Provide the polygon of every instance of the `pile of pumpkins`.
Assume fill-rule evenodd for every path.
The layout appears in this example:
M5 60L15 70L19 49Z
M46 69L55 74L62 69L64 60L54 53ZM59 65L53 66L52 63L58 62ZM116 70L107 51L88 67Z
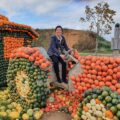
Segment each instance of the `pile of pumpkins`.
M77 94L81 94L85 92L87 90L93 88L99 88L103 86L107 86L111 88L114 91L118 92L120 94L120 62L120 57L116 57L102 56L79 56L81 55L77 52L75 52L74 57L76 57L80 63L81 65L82 73L81 73L77 76L73 75L72 77L71 75L71 79ZM73 66L71 62L71 68Z
M116 92L114 92L108 87L105 86L101 88L96 88L88 90L83 94L83 99L81 103L80 103L78 108L77 115L78 115L76 120L119 120L120 118L120 95Z
M25 118L25 120L29 119L30 120L30 116L32 120L33 114L35 111L35 116L41 116L42 112L40 112L40 108L42 108L46 106L46 101L50 92L49 87L47 81L49 76L50 62L43 56L39 50L40 49L27 47L23 47L15 50L13 52L10 59L7 74L7 79L9 95L9 99L16 105L10 105L16 107L17 105L21 106L22 110L20 109L22 111L18 111L21 113L15 114L21 117ZM21 114L23 115L18 115ZM37 108L39 109L36 109Z
M81 73L77 76L71 76L72 82L76 90L72 92L58 92L52 93L50 98L48 99L49 94L50 96L50 91L48 83L49 75L50 70L51 72L51 63L42 55L41 51L37 48L26 47L22 47L14 50L11 54L7 74L7 78L8 88L7 92L3 92L1 96L4 94L6 98L0 98L1 101L0 114L2 120L6 117L14 120L15 119L31 120L35 119L36 120L40 118L44 112L48 112L52 110L57 110L63 107L67 108L74 120L120 120L120 85L119 81L120 77L120 58L104 57L88 56L84 57L79 55L77 51L74 52L74 57L78 59L81 64L82 69L84 73ZM70 101L71 96L81 96L78 99ZM70 60L69 65L68 72L74 65ZM81 97L82 93L83 95L82 100ZM16 118L11 118L13 116ZM58 103L62 102L62 104ZM41 110L41 108L45 108ZM102 87L107 86L109 87ZM80 105L79 103L80 100Z
M7 89L8 90L4 90L0 92L0 120L14 120L18 119L27 120L36 120L40 119L43 113L42 109L41 111L40 108L28 109L25 113L24 111L21 105L22 104L16 103L18 102L13 102L11 98L10 97L9 90Z

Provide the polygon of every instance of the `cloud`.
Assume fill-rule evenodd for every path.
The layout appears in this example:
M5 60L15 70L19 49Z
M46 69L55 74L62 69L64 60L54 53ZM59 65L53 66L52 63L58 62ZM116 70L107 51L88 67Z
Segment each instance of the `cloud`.
M26 11L39 15L49 13L52 11L53 11L57 8L72 1L73 0L44 0L46 1L40 0L11 0L13 1L9 0L1 0L0 3L0 7L1 11L3 8L6 13L8 17L13 17L21 13L21 11Z
M35 9L33 10L39 15L46 13L50 13L54 11L56 9L64 5L69 3L71 1L65 0L65 1L63 0L59 0L55 1L57 0L53 0L49 1L51 0L46 0L46 2L44 2L41 4L37 5Z
M86 3L84 4L91 6L89 7L94 7L98 2L102 2L102 1L104 2L108 2L110 6L110 8L116 11L116 16L115 14L114 19L115 23L120 23L120 13L119 15L120 11L119 6L120 5L120 1L118 0L90 0L92 1L88 0L90 1L86 4ZM114 26L115 26L113 23L112 28L111 34L107 35L103 35L107 40L111 41L114 36ZM88 28L88 24L83 24L86 25L82 28L85 29L85 27ZM81 10L82 12L83 10L83 6ZM81 27L82 27L82 26L81 25Z
M33 25L36 29L36 27L39 28L37 27L42 28L52 28L50 27L54 28L55 26L60 24L61 25L65 28L75 29L80 30L80 29L87 30L88 28L88 23L83 23L83 25L80 21L80 17L84 16L85 15L85 11L84 13L86 4L85 0L84 2L77 3L72 1L72 2L65 5L64 4L63 12L62 10L58 10L58 9L55 11L54 11L49 15L46 16L49 17L52 15L52 17L50 21L52 22L48 23L50 22L47 22L47 20L36 23L33 23Z
M1 0L0 3L0 12L1 14L5 14L10 20L18 23L22 23L30 25L34 27L35 28L54 28L55 26L60 24L61 25L65 28L78 29L84 29L84 30L88 29L88 23L81 24L79 20L81 18L79 17L85 16L84 9L85 11L85 6L88 5L92 7L96 5L96 3L103 1L103 0L7 0ZM111 8L117 11L117 15L113 18L115 18L115 22L119 22L120 18L120 8L119 10L120 1L118 0L104 0L108 2L109 3ZM112 34L106 37L110 38L113 37L114 33L114 24Z
M8 17L14 16L16 12L15 11L11 6L12 6L12 4L7 2L7 0L1 0L0 5L0 10L3 11L4 14L5 12ZM11 5L10 6L10 4L11 4Z

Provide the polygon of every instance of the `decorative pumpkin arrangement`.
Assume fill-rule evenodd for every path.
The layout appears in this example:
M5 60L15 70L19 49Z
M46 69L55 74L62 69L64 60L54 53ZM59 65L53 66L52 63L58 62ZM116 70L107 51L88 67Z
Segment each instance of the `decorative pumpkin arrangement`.
M38 120L42 117L43 113L43 112L44 111L39 108L29 109L29 107L26 111L26 113L24 110L21 105L22 104L16 103L18 102L13 102L13 101L10 97L9 91L8 89L6 90L0 91L0 120L18 120L16 119L23 120Z
M37 36L39 36L37 32L34 31L31 27L27 25L19 24L12 22L10 22L8 18L2 15L0 15L0 30L4 31L5 30L12 32L25 32L29 34L33 39L36 39ZM31 32L32 30L32 34Z
M12 99L10 99L10 97L9 90L5 90L1 92L0 93L0 120L15 120L19 119L24 120L31 120L29 119L33 120L37 120L40 119L43 113L43 111L38 108L30 109L29 109L25 112L24 112L22 107L21 105L17 103L12 101Z
M9 120L13 119L32 120L38 120L42 116L43 112L46 112L58 110L66 112L71 114L73 120L120 120L120 58L118 57L113 58L113 57L84 56L80 56L78 52L74 50L74 57L78 59L81 64L83 72L76 76L72 76L71 79L75 89L75 91L69 92L64 90L60 91L56 90L50 94L48 83L49 73L51 70L51 64L41 53L38 48L24 47L22 46L27 46L31 45L32 41L36 39L38 35L30 26L18 24L13 22L10 22L7 17L0 15L0 72L0 81L4 81L6 78L6 69L7 71L7 76L8 90L3 91L2 94L0 91L0 119L4 120L5 119ZM72 60L68 64L67 72L74 67ZM8 60L10 59L9 64L8 68ZM108 87L102 87L106 85ZM83 98L81 97L83 94Z
M47 100L46 107L44 108L44 112L57 111L62 111L66 113L70 113L73 118L76 113L77 108L79 103L79 99L80 100L82 96L81 97L77 95L73 95L69 92L64 90L56 90L50 94L48 99Z
M15 49L20 48L18 47L23 47L24 45L24 38L20 38L8 37L4 37L4 58L8 58L9 60L11 52Z
M93 120L119 120L120 118L120 96L117 92L113 92L110 88L106 87L101 87L103 88L97 88L86 91L83 95L83 100L79 105L77 113L78 115L78 120L88 120L86 119Z
M22 48L16 49L13 52L10 56L10 60L7 77L8 83L8 87L10 92L9 99L9 100L13 102L11 104L15 103L19 105L22 109L21 112L17 111L16 113L12 111L12 113L6 115L10 116L9 117L14 115L15 114L21 119L25 120L34 119L40 118L43 113L43 112L56 111L54 110L63 111L67 113L70 113L73 119L74 120L98 120L111 120L119 120L119 114L120 114L119 110L120 98L118 94L119 93L118 90L111 89L107 87L100 88L104 85L99 86L95 86L95 89L93 89L92 85L95 84L91 82L89 87L85 89L80 89L80 87L75 87L77 89L76 90L72 92L55 90L48 98L49 90L47 85L47 81L48 77L51 67L50 68L51 64L48 60L47 61L37 48L23 47ZM74 86L76 85L76 83L81 86L82 85L85 78L86 77L81 77L84 73L86 71L82 71L84 72L78 76L72 76L72 79ZM119 89L119 73L115 72L116 76L117 86ZM84 58L84 59L88 59L88 58L79 56L76 52L76 58L80 61ZM119 68L118 63L119 59L114 58L116 59L113 60L116 61L116 66L113 68ZM97 76L99 71L95 68L96 66L90 70L95 70L97 71L96 78ZM72 68L73 66L72 62L70 62L68 66ZM36 108L39 108L39 110L36 111ZM106 65L109 66L110 62ZM3 115L4 115L6 114L6 110ZM83 99L81 96L83 93ZM41 111L40 108L44 108ZM89 74L87 77L88 77L89 80ZM76 78L80 77L80 79ZM99 82L101 82L100 80L99 78ZM102 60L101 63L103 62ZM106 72L108 75L107 71ZM93 71L91 74L92 75ZM80 106L79 104L80 101Z
M80 61L83 72L81 75L81 73L77 76L72 76L71 79L76 90L77 91L75 92L80 94L87 90L91 88L99 88L103 86L107 86L111 88L113 91L117 91L120 95L120 81L119 83L120 77L120 58L118 57L112 58L114 57L105 57L89 56L80 56L80 55L76 53L75 56L79 61Z
M2 15L0 15L0 86L6 86L7 82L6 84L6 74L8 66L9 58L12 51L17 48L25 46L30 46L32 45L32 41L37 39L39 35L29 26L20 24L14 23L10 21L9 20L8 18Z
M14 99L18 99L18 103L22 102L23 109L27 109L25 110L26 112L28 108L43 107L41 104L44 101L45 101L46 105L44 112L54 111L57 110L61 110L65 112L69 112L73 118L75 120L84 119L90 119L92 120L97 119L96 116L100 119L110 120L113 118L119 118L119 110L118 113L114 114L113 110L114 110L113 106L110 106L109 100L112 99L108 96L107 95L104 101L103 99L100 99L100 95L99 94L97 98L97 93L95 94L91 93L91 97L87 98L90 100L85 104L83 104L85 100L87 99L83 97L82 106L83 111L85 112L82 113L77 111L78 104L81 99L81 95L86 91L85 95L90 89L96 88L96 89L92 91L99 91L99 88L107 84L102 84L104 80L104 82L110 82L110 80L116 76L116 80L112 80L115 81L110 83L114 85L117 83L117 89L115 89L109 90L109 95L112 94L112 91L117 91L119 94L119 73L114 70L115 69L119 70L119 58L115 58L113 59L110 57L96 57L92 56L82 57L80 57L76 50L74 56L79 60L82 65L83 71L83 73L78 75L79 76L72 76L71 78L73 83L76 90L72 92L63 92L57 91L51 94L51 95L47 101L42 99L39 97L40 102L36 102L39 95L41 93L38 89L41 87L39 86L35 89L35 92L37 88L36 96L35 97L31 96L29 91L34 91L34 86L38 84L39 83L32 84L36 80L38 76L44 76L38 72L41 70L46 71L46 77L49 70L50 71L51 70L47 68L51 65L49 61L47 61L37 48L23 47L18 49L14 50L10 57L11 58L10 65L13 71L13 67L14 68L14 72L10 73L8 72L8 81L11 94L11 96L15 96ZM99 110L100 109L104 108L103 112L98 110L96 114L87 113L84 111L89 111L88 107L91 102L95 101L94 107L91 110L92 113L95 106L99 106ZM69 65L69 69L73 68L73 64L70 60ZM99 78L104 78L101 76L99 76L106 73L105 80ZM113 68L114 72L114 77L111 73L112 68ZM92 61L93 59L97 60L101 60L98 62ZM114 68L110 66L114 61ZM100 69L100 64L104 65L104 67ZM113 100L113 105L118 100ZM105 69L105 66L111 70L109 70ZM100 90L100 91L104 91L107 89L103 88L105 89ZM105 58L108 59L108 62L105 61ZM41 78L43 81L47 78ZM23 116L27 117L25 112ZM35 70L33 69L33 65L35 66ZM37 69L38 75L36 72L36 68L39 68ZM15 94L15 92L18 93L18 96L16 95ZM19 99L19 95L23 99ZM11 70L10 66L8 70L12 71ZM106 76L108 76L108 75L113 77L112 78ZM16 86L14 91L13 86ZM107 100L108 104L104 102ZM93 63L95 63L94 67L93 68ZM104 118L100 118L101 115ZM43 84L45 85L46 80ZM111 118L108 117L110 114ZM89 61L91 60L91 65ZM14 77L12 79L12 76L16 76ZM32 81L30 83L30 80L34 80ZM41 82L40 82L41 85L43 83ZM119 95L116 92L117 96ZM76 97L74 96L78 96L78 98ZM87 118L87 114L89 117ZM98 84L94 84L97 83L98 81ZM28 107L25 106L30 106L27 108ZM83 61L84 58L84 63ZM29 101L32 100L34 101ZM108 116L106 115L109 114ZM81 116L82 118L79 117Z
M47 82L49 70L50 63L44 57L37 48L22 47L15 50L14 51L11 55L11 57L8 69L7 76L8 87L10 92L10 96L13 101L17 101L18 104L19 102L26 111L29 108L34 108L38 107L40 108L45 107L47 97L50 91L49 90Z
M9 21L8 18L2 15L0 15L0 20L3 21Z

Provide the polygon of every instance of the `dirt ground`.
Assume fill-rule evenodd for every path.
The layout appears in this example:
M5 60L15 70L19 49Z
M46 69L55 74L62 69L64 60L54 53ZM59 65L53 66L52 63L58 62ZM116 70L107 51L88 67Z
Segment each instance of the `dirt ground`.
M71 119L70 115L63 112L49 112L51 113L44 114L41 120L71 120Z

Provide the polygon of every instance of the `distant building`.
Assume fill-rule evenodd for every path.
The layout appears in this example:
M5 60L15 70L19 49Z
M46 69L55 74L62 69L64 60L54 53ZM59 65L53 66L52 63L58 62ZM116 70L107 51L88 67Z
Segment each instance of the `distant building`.
M111 47L113 51L113 55L117 56L119 54L120 48L120 24L118 22L115 26L114 35L114 37L111 42Z

